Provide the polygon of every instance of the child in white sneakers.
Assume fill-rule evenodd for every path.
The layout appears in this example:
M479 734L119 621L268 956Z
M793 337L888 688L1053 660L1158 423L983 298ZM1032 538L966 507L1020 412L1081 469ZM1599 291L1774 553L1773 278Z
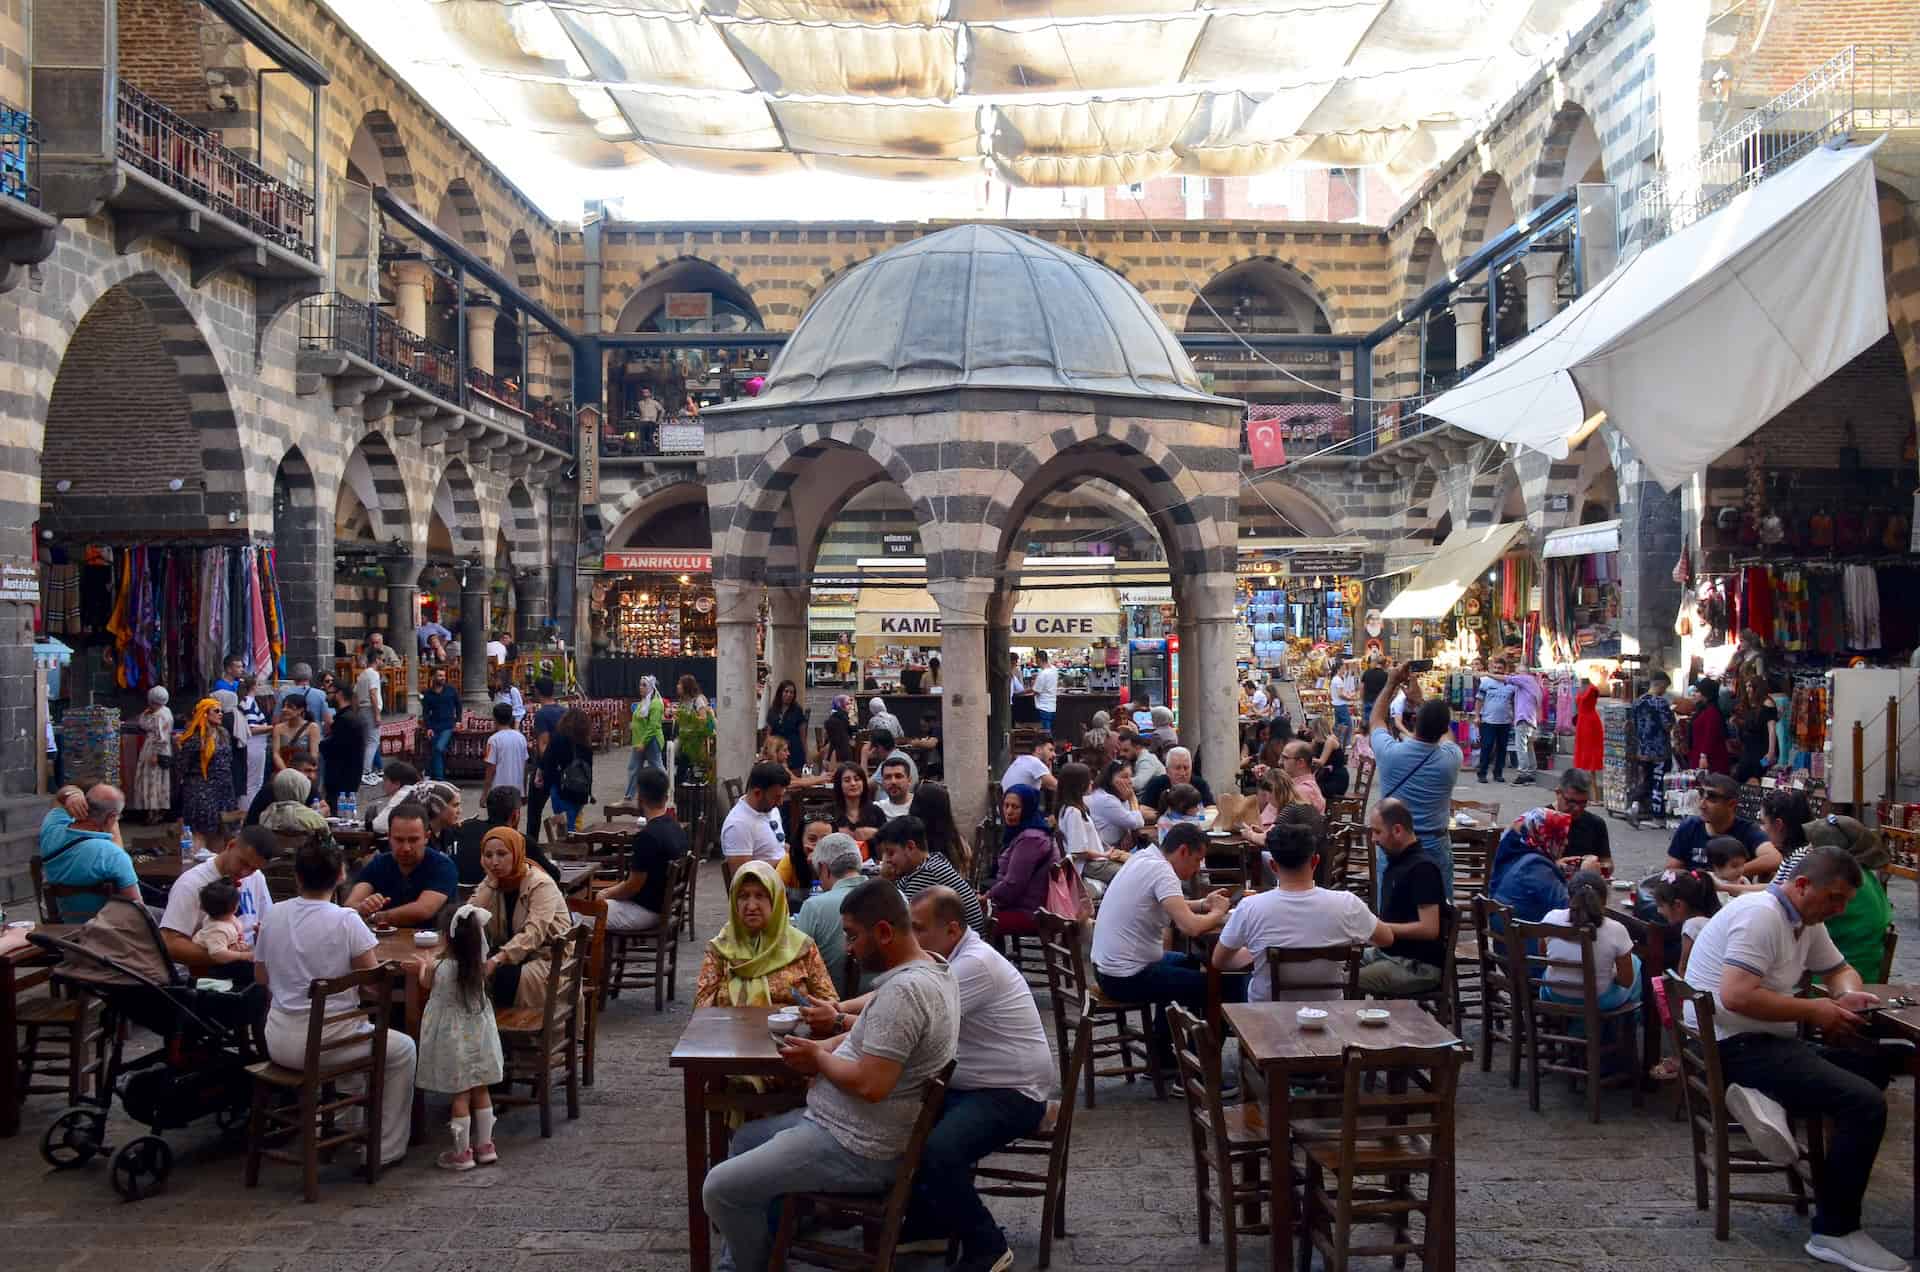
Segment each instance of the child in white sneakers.
M453 1149L438 1156L438 1165L446 1170L463 1171L498 1161L493 1139L494 1112L488 1087L503 1079L503 1055L493 1010L486 986L487 942L485 927L489 913L468 903L456 911L439 959L422 959L419 970L422 986L430 991L422 1016L417 1084L421 1089L451 1094Z

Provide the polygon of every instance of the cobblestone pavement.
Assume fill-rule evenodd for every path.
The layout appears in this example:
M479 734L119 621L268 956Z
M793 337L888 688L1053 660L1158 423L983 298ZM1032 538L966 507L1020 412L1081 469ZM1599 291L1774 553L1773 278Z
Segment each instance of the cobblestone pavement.
M500 1122L501 1165L460 1176L435 1170L432 1149L419 1148L371 1189L338 1166L323 1172L320 1203L303 1204L293 1168L268 1166L258 1190L243 1189L241 1154L208 1124L169 1134L180 1158L167 1191L141 1203L121 1204L99 1164L67 1174L48 1174L36 1153L39 1133L62 1106L49 1096L28 1102L20 1137L0 1143L0 1247L11 1265L47 1270L134 1266L145 1272L243 1269L247 1272L528 1272L550 1268L683 1269L686 1253L680 1088L665 1059L687 1019L697 955L684 950L679 1002L657 1016L648 1000L616 1002L602 1022L598 1085L584 1092L579 1122L558 1118L554 1138L542 1142L533 1113L515 1110ZM1529 1112L1524 1094L1468 1065L1459 1098L1458 1262L1471 1269L1668 1269L1805 1267L1805 1222L1785 1208L1735 1204L1733 1240L1715 1242L1709 1215L1693 1208L1686 1128L1668 1118L1670 1092L1657 1093L1636 1113L1623 1090L1607 1093L1599 1127L1584 1120L1584 1103L1559 1082L1544 1087L1542 1113ZM1120 1267L1220 1269L1220 1247L1198 1244L1188 1135L1178 1102L1155 1103L1150 1087L1109 1081L1076 1126L1066 1240L1055 1244L1052 1266L1071 1272ZM1892 1117L1867 1209L1870 1228L1891 1250L1910 1252L1913 1084L1901 1079L1891 1093ZM1658 866L1665 837L1609 823L1622 870L1644 873ZM1901 976L1920 979L1920 933L1912 884L1896 882L1893 899L1901 928ZM1023 1269L1037 1260L1038 1203L996 1203ZM1508 818L1539 800L1539 788L1479 787L1469 775L1460 794L1501 800ZM700 930L717 929L722 901L715 865L701 895ZM617 792L624 779L623 755L600 760L601 792ZM1263 1267L1267 1246L1254 1238L1241 1251L1245 1268ZM443 1141L445 1105L435 1105L428 1124Z

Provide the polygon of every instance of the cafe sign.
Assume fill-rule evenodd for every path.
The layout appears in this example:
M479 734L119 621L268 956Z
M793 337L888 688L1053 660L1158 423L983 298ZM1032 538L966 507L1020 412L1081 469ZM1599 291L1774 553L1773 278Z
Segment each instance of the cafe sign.
M603 570L608 572L693 573L710 573L712 569L712 554L707 552L639 551L610 551L604 554Z

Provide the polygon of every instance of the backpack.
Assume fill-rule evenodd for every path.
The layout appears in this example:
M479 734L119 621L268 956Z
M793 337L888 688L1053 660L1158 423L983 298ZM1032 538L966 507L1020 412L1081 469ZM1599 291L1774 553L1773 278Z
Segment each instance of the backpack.
M559 786L559 793L562 798L575 805L585 805L591 797L592 771L590 760L585 756L576 754L563 770Z

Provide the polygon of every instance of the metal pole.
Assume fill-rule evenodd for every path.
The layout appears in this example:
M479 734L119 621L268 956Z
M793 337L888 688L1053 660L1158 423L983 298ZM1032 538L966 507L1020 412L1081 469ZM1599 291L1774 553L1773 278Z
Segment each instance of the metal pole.
M454 264L454 286L456 294L456 371L457 381L454 400L462 406L467 405L468 367L468 355L466 325L466 298L464 282L464 272L456 260Z
M529 411L530 351L530 328L529 317L525 309L521 309L519 312L520 320L520 407L523 412Z
M1887 699L1886 716L1886 742L1884 788L1886 802L1891 803L1895 797L1899 739L1898 722L1898 700L1891 696Z
M1853 804L1856 817L1863 811L1864 779L1864 723L1856 719L1852 725L1852 758Z

